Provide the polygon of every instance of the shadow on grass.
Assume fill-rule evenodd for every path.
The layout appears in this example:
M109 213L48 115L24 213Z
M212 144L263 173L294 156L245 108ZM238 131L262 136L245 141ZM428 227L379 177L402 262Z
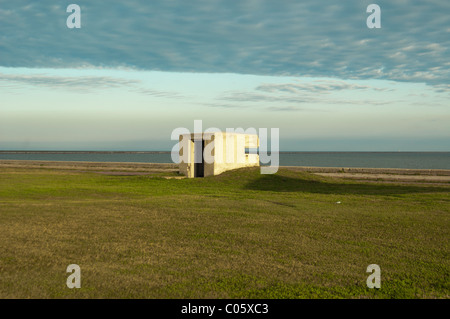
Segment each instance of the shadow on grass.
M387 195L417 193L429 193L450 192L450 188L431 186L396 185L378 184L360 183L348 181L337 182L331 179L327 180L312 179L305 175L294 176L285 176L277 174L271 175L262 175L248 183L244 187L245 189L262 191L285 192L299 192L329 194L349 194L372 195Z

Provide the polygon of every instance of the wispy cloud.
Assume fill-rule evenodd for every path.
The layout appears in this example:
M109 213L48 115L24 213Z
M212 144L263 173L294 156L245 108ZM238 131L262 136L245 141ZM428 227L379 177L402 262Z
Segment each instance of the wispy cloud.
M445 92L450 93L450 84L438 84L440 85L435 85L434 87L436 92L443 93Z
M316 101L317 99L313 97L309 97L281 95L262 94L249 91L237 91L233 92L229 92L217 98L220 100L238 102L275 102L298 103L307 103Z
M273 93L277 92L296 93L312 93L329 94L336 91L341 90L363 90L386 91L394 89L383 88L357 84L340 81L320 80L312 82L297 83L277 84L263 84L257 87L256 90Z
M120 88L128 91L155 97L176 99L183 98L185 96L177 92L165 91L148 88L144 82L140 80L108 76L69 76L42 74L8 74L0 73L0 88L18 89L22 89L24 85L42 87L59 90L74 91L78 93L90 93L94 91Z
M265 110L273 112L328 112L330 111L314 108L316 109L308 108L303 108L296 106L269 106L271 107L266 107Z
M0 73L0 86L5 85L11 86L11 84L17 84L20 86L24 85L40 86L57 89L61 88L65 89L81 91L94 89L99 89L114 88L128 86L133 86L139 83L139 81L102 76L55 76L42 74L42 75L11 74L4 74Z
M291 103L296 105L303 104L316 104L339 105L382 105L402 102L399 100L391 100L387 101L376 99L363 99L357 98L351 99L334 97L336 98L325 98L321 96L307 95L303 96L285 95L258 94L251 92L232 92L218 98L218 100L222 100L236 102L253 102L258 103L262 102L267 103L284 103L282 104ZM295 107L286 107L282 110L293 110ZM279 107L277 107L270 108L274 110Z
M383 86L378 86L363 84L358 84L347 81L338 80L318 79L317 80L299 81L288 83L264 83L255 87L254 90L240 91L227 91L217 98L218 101L224 101L234 103L244 103L256 105L263 103L265 104L269 103L273 105L266 109L271 110L288 111L311 110L298 107L299 105L312 104L341 105L382 105L390 103L402 102L398 100L386 100L380 99L380 92L394 92L395 88ZM363 93L368 93L372 92L377 93L377 98L366 98L365 94L359 95L351 94L356 91ZM343 95L336 95L341 92L347 93ZM228 103L225 107L231 107Z
M134 90L134 91L138 93L155 97L167 98L176 99L182 99L186 98L186 95L171 91L164 91L151 89L147 88L141 87Z
M234 109L239 108L243 109L246 108L250 108L253 106L251 105L233 104L219 103L212 102L208 103L202 103L203 106L211 107L215 108Z
M233 110L240 109L252 109L258 112L262 111L275 112L327 112L329 111L317 108L308 108L300 107L297 105L277 105L265 106L266 104L261 105L259 104L251 104L233 103L235 104L229 103L230 104L210 102L212 103L203 103L202 105L209 107L217 108L221 108Z

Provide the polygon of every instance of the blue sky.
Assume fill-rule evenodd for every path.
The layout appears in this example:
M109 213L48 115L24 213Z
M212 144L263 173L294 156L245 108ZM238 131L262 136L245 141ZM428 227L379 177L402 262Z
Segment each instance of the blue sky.
M171 131L179 126L193 130L194 119L202 119L204 128L217 127L224 130L229 127L280 128L280 149L303 151L450 151L450 26L448 18L450 3L446 1L360 1L265 1L261 0L247 1L95 1L8 1L0 0L0 149L155 150L170 150L174 143L170 138ZM371 2L381 6L381 29L368 29L366 8ZM74 2L81 7L81 29L68 29L66 7Z

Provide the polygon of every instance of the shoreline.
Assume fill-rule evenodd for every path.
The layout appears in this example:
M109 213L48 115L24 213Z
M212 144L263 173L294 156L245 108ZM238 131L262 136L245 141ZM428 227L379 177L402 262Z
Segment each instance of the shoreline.
M315 173L324 173L355 174L389 174L412 175L441 176L450 176L450 169L417 169L395 168L374 168L352 167L322 167L300 166L279 166L287 169Z
M114 167L122 169L134 169L138 168L147 169L178 169L178 164L174 163L155 163L133 162L114 162L80 161L63 161L41 160L32 160L0 159L0 167L44 167L48 168L53 167L72 167L72 168L85 166L86 167ZM377 168L355 167L330 167L308 166L284 166L280 165L279 167L285 169L297 171L302 171L314 173L354 173L377 174L391 174L414 175L429 175L450 176L450 169L418 169L396 168Z
M413 182L428 183L450 183L450 169L409 169L387 168L365 168L343 167L322 167L300 166L280 166L281 169L306 172L327 177L349 179L363 181L377 181L411 183ZM152 163L130 162L98 162L76 161L14 160L0 160L0 168L33 169L51 169L81 172L88 172L112 175L146 175L158 173L178 173L178 164L172 163Z
M118 171L151 173L160 172L171 172L178 171L178 165L171 163L155 163L121 162L98 162L76 161L66 161L24 160L0 160L0 168L43 168L50 169L73 170L79 171L82 170L93 171L97 170L104 171Z

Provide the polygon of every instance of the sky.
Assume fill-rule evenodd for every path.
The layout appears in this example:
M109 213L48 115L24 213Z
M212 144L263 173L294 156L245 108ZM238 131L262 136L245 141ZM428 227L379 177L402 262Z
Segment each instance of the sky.
M279 128L281 151L450 151L450 2L446 0L407 0L385 1L374 0L322 1L258 0L236 1L201 0L123 1L0 0L0 150L170 150L176 142L171 140L171 131L182 126L193 132L194 120L202 120L203 128ZM368 4L377 3L381 9L381 28L369 29L366 24ZM73 2L81 7L81 28L69 29L65 23L70 14L65 9Z

